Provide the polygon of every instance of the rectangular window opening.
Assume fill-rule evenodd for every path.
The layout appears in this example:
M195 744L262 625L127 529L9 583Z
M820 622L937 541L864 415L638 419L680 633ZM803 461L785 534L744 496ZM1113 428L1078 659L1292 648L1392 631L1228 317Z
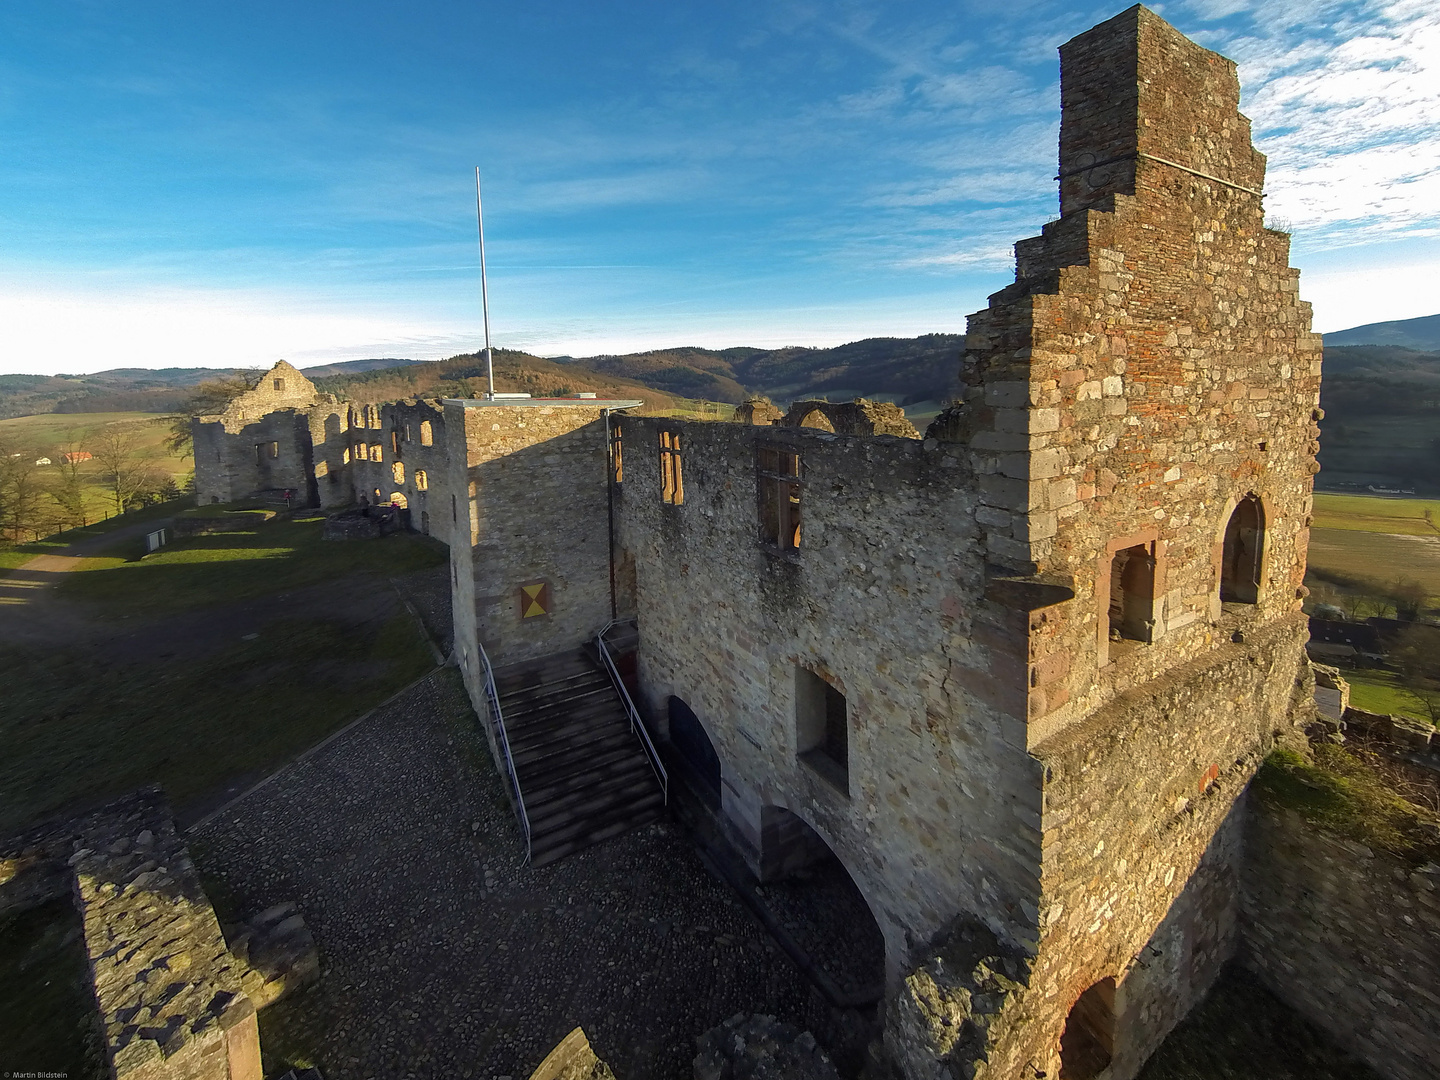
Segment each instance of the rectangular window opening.
M660 456L662 487L662 502L674 505L683 505L684 495L680 443L680 436L678 432L661 431L659 436L660 440Z
M273 387L276 392L283 392L285 388L285 383L283 379L278 378L273 381Z
M1110 569L1109 638L1112 643L1129 641L1147 643L1154 639L1155 556L1153 542L1118 550L1113 556Z
M763 544L781 552L798 550L801 543L803 468L800 454L777 447L759 446L757 451L760 539Z
M848 710L845 695L827 681L806 668L796 666L796 720L797 748L799 759L839 791L848 795Z
M614 482L618 484L623 482L623 429L617 422L612 430L612 439L611 444Z

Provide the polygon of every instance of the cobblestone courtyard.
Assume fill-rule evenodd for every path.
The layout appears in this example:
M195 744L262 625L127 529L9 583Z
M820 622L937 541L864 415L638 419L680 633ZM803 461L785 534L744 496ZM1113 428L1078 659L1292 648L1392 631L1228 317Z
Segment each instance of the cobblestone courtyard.
M297 900L320 945L324 975L319 985L266 1009L261 1022L268 1072L283 1060L318 1063L329 1078L526 1077L566 1032L579 1025L622 1080L690 1077L697 1035L738 1011L769 1012L810 1031L851 1072L867 1038L863 1018L829 1007L724 884L710 876L676 826L650 826L537 871L523 865L519 833L458 679L448 669L423 681L314 754L188 835L222 915L245 916L283 900Z

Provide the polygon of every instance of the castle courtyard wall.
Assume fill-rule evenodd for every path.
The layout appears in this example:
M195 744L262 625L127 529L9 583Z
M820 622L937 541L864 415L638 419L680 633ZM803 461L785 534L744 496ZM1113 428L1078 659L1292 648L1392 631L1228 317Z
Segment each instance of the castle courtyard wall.
M1000 935L1032 940L1038 890L1041 769L1024 751L1022 638L996 618L982 596L984 568L977 546L968 466L959 448L897 437L862 438L791 428L694 423L623 417L624 481L615 489L622 563L636 566L640 680L650 721L662 730L671 694L685 701L703 724L722 762L722 810L742 850L758 869L773 856L762 849L766 807L784 807L809 823L847 867L885 934L891 980L907 969L912 951L962 911L979 913ZM845 695L848 714L848 783L843 790L798 755L796 667L815 673ZM802 455L804 477L802 546L790 556L760 543L756 448L777 446ZM659 453L661 431L680 436L684 500L679 506L663 502ZM992 705L990 680L1009 669L1017 681L1009 715Z
M1247 823L1243 902L1243 937L1239 957L1276 995L1383 1075L1398 1080L1420 1080L1434 1076L1440 1055L1440 1031L1434 1023L1440 1004L1440 870L1433 864L1417 867L1316 827L1294 811L1257 799Z
M348 434L345 458L349 464L350 483L346 498L362 505L389 505L394 495L401 494L408 509L410 528L449 543L453 532L449 449L445 431L445 411L440 401L408 399L377 405L352 405L348 411ZM429 444L422 434L429 426ZM402 467L397 480L396 465Z

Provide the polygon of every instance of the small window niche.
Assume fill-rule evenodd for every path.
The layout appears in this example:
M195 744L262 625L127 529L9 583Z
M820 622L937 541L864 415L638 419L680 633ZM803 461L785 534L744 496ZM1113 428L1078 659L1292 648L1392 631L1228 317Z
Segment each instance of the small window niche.
M1154 639L1155 572L1154 542L1139 544L1116 551L1112 557L1110 571L1108 619L1109 640L1113 643L1133 642L1146 644Z
M662 502L671 505L682 505L684 500L684 494L680 442L679 432L661 431L659 435L662 490Z
M844 694L810 670L796 666L796 714L797 748L799 759L840 792L848 796L848 708Z
M801 540L803 476L801 455L784 448L760 445L757 449L757 482L759 502L759 527L761 544L774 551L791 554L799 550Z
M1061 1038L1061 1053L1060 1080L1096 1080L1111 1064L1114 1053L1116 1020L1115 1013L1116 983L1113 978L1107 978L1091 986L1078 999L1068 1015Z
M1220 589L1221 602L1253 605L1258 602L1264 535L1263 507L1259 498L1252 494L1240 500L1227 522L1223 544Z

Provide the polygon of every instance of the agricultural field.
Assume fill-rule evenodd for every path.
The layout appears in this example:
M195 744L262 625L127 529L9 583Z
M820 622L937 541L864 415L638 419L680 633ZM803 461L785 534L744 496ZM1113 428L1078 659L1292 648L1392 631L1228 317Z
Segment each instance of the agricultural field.
M1440 501L1351 495L1316 494L1309 553L1310 577L1352 589L1379 588L1405 577L1420 583L1432 599L1440 597Z
M44 414L0 420L0 447L5 447L8 453L22 453L34 460L49 458L52 464L35 467L33 480L45 487L60 485L62 476L61 455L70 451L93 449L93 437L103 430L119 428L134 435L135 454L156 472L169 476L181 490L193 474L193 457L189 454L175 455L164 446L171 422L164 416L151 413L113 412L97 413ZM97 460L81 462L77 471L84 485L86 520L97 520L115 512L114 499L106 493L102 480L103 468Z

